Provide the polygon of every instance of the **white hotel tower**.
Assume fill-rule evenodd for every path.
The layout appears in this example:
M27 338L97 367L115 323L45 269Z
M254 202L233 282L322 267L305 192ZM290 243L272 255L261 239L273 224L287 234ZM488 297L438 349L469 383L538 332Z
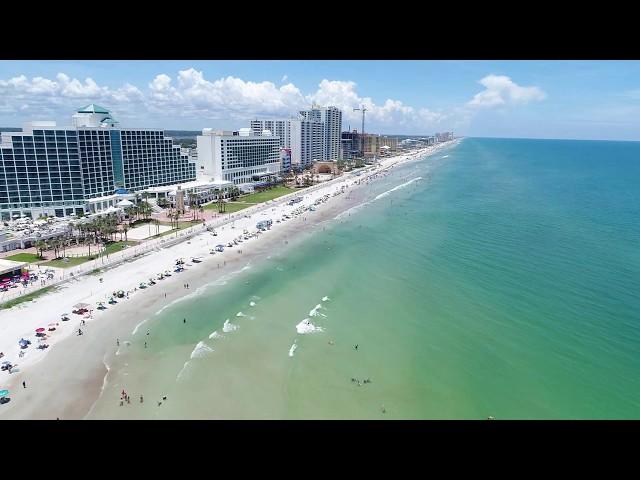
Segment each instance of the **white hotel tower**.
M228 181L239 187L251 188L254 183L269 177L280 175L281 171L280 148L280 137L272 135L270 131L264 131L260 136L254 135L250 128L243 128L236 134L231 131L215 131L206 127L197 138L197 170L199 174L212 177L216 182Z

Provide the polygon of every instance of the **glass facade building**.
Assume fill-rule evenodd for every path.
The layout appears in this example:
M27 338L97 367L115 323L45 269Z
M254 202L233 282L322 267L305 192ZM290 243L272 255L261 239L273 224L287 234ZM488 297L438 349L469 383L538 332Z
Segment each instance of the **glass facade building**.
M189 156L181 153L180 145L174 145L172 139L164 136L163 130L144 129L146 130L120 129L123 187L129 190L134 191L156 186L161 186L196 180L196 170L195 163L190 161Z
M78 134L75 130L63 129L34 129L33 131L12 133L8 137L4 135L0 151L0 217L4 220L12 219L33 208L50 211L52 215L63 216L84 211L84 182L78 143Z
M52 122L35 122L21 132L3 132L0 147L0 219L7 220L23 215L37 217L41 215L65 216L88 212L87 204L90 200L113 197L117 188L124 188L132 192L147 188L196 180L195 164L160 129L118 129L110 115L108 124L103 117L109 112L88 113L86 106L79 120L74 118L78 124L73 128L59 128ZM92 116L100 116L101 126L89 127L80 124L80 119L85 124L95 120Z

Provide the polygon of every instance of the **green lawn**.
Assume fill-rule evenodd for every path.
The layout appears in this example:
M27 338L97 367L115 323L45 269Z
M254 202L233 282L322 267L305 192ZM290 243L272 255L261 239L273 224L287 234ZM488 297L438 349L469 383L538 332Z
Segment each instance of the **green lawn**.
M237 202L227 202L225 205L225 211L222 213L233 213L250 207L254 204L241 203ZM208 210L213 210L218 214L218 203L214 203L205 206L204 208Z
M8 309L18 304L30 301L49 292L56 287L52 286L49 286L36 291L36 292L31 293L17 298L9 301L0 305L0 309Z
M120 241L109 244L106 248L104 254L112 254L121 251L125 246L129 246L137 245L138 242L134 241Z
M116 253L122 250L126 246L136 245L138 242L130 241L113 242L107 246L104 251L96 255L77 257L70 257L67 262L62 259L57 259L42 263L41 265L62 268L68 268L77 266L100 257L102 255L106 255Z
M22 262L27 262L31 263L36 262L42 260L38 255L29 253L18 253L20 254L15 254L10 256L4 257L8 260L10 260Z
M277 198L284 195L294 192L296 190L283 186L278 186L261 192L250 194L245 196L239 197L238 201L249 203L260 203Z
M237 201L226 202L224 213L234 213L238 211L252 206L256 204L261 203L286 195L295 191L296 190L283 186L279 186L268 190L239 197ZM217 211L218 207L217 202L213 202L203 207L208 210L213 210Z
M178 229L173 228L173 229L147 238L150 239L155 239L164 236L175 234L178 230L182 230L190 227L197 226L203 224L200 221L196 222L187 221L189 222L178 222ZM172 226L171 222L160 222L160 225Z

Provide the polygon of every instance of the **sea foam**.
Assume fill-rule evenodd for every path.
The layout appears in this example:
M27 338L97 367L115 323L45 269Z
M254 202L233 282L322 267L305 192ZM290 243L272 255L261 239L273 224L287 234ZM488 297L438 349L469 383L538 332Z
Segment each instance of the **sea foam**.
M223 331L224 333L228 333L236 330L240 327L239 326L231 323L230 322L228 318L224 323L223 327Z
M297 325L296 329L299 334L306 334L324 331L321 327L316 326L312 324L309 318L306 318Z
M328 296L324 296L322 299L323 302L328 301L330 301L330 298Z
M202 341L200 341L196 346L192 352L190 357L191 359L198 358L202 358L207 356L214 351L212 348Z
M317 304L309 313L310 318L311 317L320 315L324 317L326 317L327 316L317 311L322 308L323 308L321 304Z
M294 355L295 350L297 349L297 345L294 340L294 342L290 348L289 353L289 357L293 357Z
M422 179L423 178L419 176L395 187L376 196L374 200L377 200L386 196L395 191L405 187L409 185L414 182Z
M180 381L183 377L183 376L186 372L189 365L190 365L190 361L188 361L184 363L183 367L176 377L176 381Z

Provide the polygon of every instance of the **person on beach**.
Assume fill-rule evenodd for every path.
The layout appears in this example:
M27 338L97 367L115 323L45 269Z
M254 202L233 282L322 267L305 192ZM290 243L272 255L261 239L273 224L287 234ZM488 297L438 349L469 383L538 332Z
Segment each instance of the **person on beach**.
M119 339L116 339L116 343L119 348L120 342L119 344Z
M140 395L140 403L143 403L143 395Z
M24 381L22 382L23 388L27 389L26 388L26 382Z
M145 340L144 347L145 348L147 348L147 343Z

